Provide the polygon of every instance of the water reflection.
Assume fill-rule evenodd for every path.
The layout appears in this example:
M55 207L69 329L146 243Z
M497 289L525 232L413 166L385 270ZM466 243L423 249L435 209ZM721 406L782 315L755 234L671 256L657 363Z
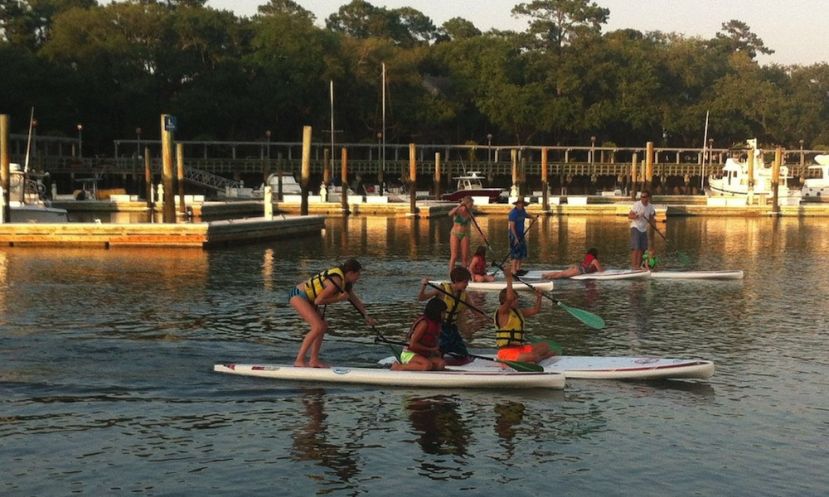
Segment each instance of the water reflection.
M448 454L460 456L466 456L472 433L465 425L461 416L458 412L459 405L455 398L445 395L427 397L412 397L405 402L414 433L418 435L417 441L424 453L429 454ZM435 471L425 463L421 467L426 472Z
M357 476L360 471L352 450L337 445L331 442L335 437L329 433L326 421L328 416L325 411L325 389L310 389L304 391L302 395L302 402L306 423L297 427L293 432L291 454L295 460L316 462L323 467L331 470L336 476L338 482L348 482ZM318 476L308 475L313 480L318 480Z
M517 428L524 420L525 407L523 403L513 401L499 402L495 405L494 410L496 416L495 423L495 431L501 442L500 446L504 449L506 459L512 459L515 454L516 444L514 440L517 433Z

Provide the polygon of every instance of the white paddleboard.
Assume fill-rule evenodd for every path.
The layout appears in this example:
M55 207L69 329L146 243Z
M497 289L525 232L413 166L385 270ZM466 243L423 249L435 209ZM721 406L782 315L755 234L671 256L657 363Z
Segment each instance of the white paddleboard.
M730 280L743 279L745 273L741 270L725 270L721 271L654 271L650 273L650 278L663 279L707 279Z
M633 379L644 380L690 378L704 379L713 376L715 368L713 361L694 359L674 359L650 357L606 357L584 356L558 356L546 359L540 362L546 372L562 372L567 379L610 379L614 380ZM491 360L475 359L468 363L448 366L449 369L463 371L484 371L504 368L502 364ZM381 364L391 364L396 360L392 357L388 357L380 361ZM490 357L495 357L490 354L481 354Z
M474 370L455 370L422 372L404 371L394 371L389 369L336 367L324 368L301 368L285 365L263 364L217 364L213 366L215 372L247 376L251 376L282 380L398 386L441 388L537 388L563 389L565 384L565 377L562 373L538 372L517 372L500 368L494 368Z
M474 282L470 281L467 287L466 291L499 291L506 288L506 281L502 280L497 280L492 282ZM541 291L548 292L553 290L554 286L553 281L543 280L545 281L528 281L529 284ZM513 281L513 289L517 291L533 291L530 287L516 280L517 281ZM431 281L429 282L435 285L440 285L443 281Z
M610 280L650 278L651 272L643 270L619 269L606 269L605 271L582 274L570 277L565 279L580 280ZM547 270L536 270L530 271L522 278L543 280L543 274L562 270L558 269L549 269Z

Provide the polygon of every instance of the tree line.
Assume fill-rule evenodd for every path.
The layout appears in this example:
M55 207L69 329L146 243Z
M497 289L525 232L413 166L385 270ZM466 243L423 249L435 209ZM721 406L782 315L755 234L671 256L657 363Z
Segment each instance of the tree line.
M71 136L79 123L84 127L84 150L111 153L112 140L134 137L141 130L145 139L158 138L161 112L178 116L177 138L195 140L258 140L299 141L302 125L313 125L317 141L327 141L330 118L329 82L333 82L336 142L377 142L383 127L381 64L386 66L386 141L390 143L481 143L529 145L585 145L594 137L597 145L640 146L647 141L674 147L701 147L706 113L710 113L709 136L722 148L756 137L762 144L829 149L829 63L804 66L759 65L756 56L773 52L743 21L728 20L713 38L690 37L675 33L603 30L611 11L587 0L537 0L516 4L510 13L527 22L525 31L482 30L459 16L439 25L414 8L389 9L361 0L352 0L319 24L312 13L293 0L269 0L250 18L205 6L205 0L127 0L99 5L95 0L0 0L0 62L5 76L0 80L0 112L12 115L14 131L26 130L30 108L35 106L39 133Z

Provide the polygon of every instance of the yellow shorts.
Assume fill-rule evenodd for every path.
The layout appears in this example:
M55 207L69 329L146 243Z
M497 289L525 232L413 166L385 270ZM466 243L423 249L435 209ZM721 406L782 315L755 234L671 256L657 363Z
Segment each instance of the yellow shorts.
M501 348L497 353L497 359L502 360L509 360L516 361L520 354L533 352L533 347L530 343L525 345L514 345Z

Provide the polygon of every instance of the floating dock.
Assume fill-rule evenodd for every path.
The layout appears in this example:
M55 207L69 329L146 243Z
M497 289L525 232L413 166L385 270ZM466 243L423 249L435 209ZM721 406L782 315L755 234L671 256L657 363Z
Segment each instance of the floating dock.
M276 239L319 235L324 227L325 218L321 216L276 216L267 219L262 217L208 222L167 224L159 223L110 224L101 223L18 224L0 224L0 245L11 246L77 246L106 248L127 247L165 247L202 248L257 242Z

